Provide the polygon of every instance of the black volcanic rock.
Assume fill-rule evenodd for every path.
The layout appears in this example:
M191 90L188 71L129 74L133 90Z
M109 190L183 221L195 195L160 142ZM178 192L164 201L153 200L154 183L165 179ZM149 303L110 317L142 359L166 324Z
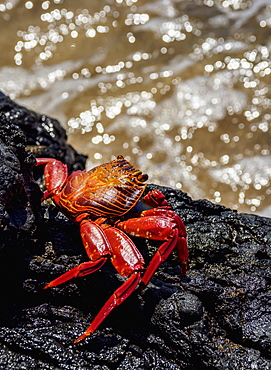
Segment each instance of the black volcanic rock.
M1 127L6 126L19 126L20 130L17 134L17 136L24 134L28 150L34 153L36 157L51 157L59 160L68 165L70 171L80 170L84 169L86 158L85 156L75 151L71 146L67 144L67 137L64 129L57 120L35 112L17 104L11 100L0 91L0 113Z
M254 215L242 214L204 200L193 200L180 191L149 184L147 191L157 187L164 193L175 212L180 215L186 224L190 256L190 269L184 279L179 276L179 263L175 253L161 266L145 290L140 294L134 294L113 312L94 334L76 346L72 345L73 340L83 333L103 304L122 281L109 262L98 272L55 288L43 290L44 285L57 276L87 259L81 242L78 228L50 204L39 205L41 193L32 176L35 159L28 146L41 146L42 156L50 156L68 162L70 169L83 168L86 159L65 143L65 133L57 121L30 111L16 104L2 94L0 98L0 254L0 274L2 283L0 315L0 369L63 369L72 370L181 369L256 369L267 370L271 368L271 328L270 323L271 309L270 288L271 266L270 258L271 220ZM135 243L141 251L147 264L159 244L135 238ZM44 126L45 121L56 136L50 135Z

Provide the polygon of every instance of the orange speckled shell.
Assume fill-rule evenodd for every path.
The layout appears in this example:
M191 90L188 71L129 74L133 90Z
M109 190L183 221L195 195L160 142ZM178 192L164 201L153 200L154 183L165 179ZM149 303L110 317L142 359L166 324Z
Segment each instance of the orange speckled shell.
M142 173L129 163L123 157L119 156L118 159L96 167L88 172L81 172L76 175L71 177L67 182L62 191L59 198L59 205L65 214L74 217L81 213L89 213L93 218L100 217L113 217L120 216L128 212L137 202L143 193L146 186L143 182Z

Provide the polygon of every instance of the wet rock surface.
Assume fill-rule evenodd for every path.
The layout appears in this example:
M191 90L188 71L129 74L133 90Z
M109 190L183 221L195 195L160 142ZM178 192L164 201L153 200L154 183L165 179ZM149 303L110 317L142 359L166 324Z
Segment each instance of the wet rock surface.
M145 290L140 294L134 294L113 312L99 329L90 337L76 346L72 345L73 340L83 333L103 304L122 281L109 262L98 272L55 288L43 290L43 286L57 276L87 259L81 242L78 228L48 203L39 207L41 193L32 176L35 151L29 151L30 146L42 147L42 156L55 157L68 163L71 170L84 167L85 158L65 144L66 137L58 122L19 106L0 94L0 221L0 245L1 261L0 272L2 284L0 315L0 369L65 369L69 370L146 369L271 369L271 301L270 297L271 257L271 220L254 215L242 214L204 200L193 200L182 192L164 187L158 187L164 193L175 212L180 215L186 224L190 256L190 270L185 278L180 278L178 259L174 253L159 269ZM148 262L159 244L135 238L136 244ZM148 191L158 186L148 185Z

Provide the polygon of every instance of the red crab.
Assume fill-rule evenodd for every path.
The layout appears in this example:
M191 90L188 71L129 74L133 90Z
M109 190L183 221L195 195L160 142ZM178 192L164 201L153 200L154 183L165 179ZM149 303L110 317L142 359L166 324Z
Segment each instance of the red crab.
M51 158L37 158L37 166L45 166L44 171L46 189L43 199L51 197L58 208L70 219L79 225L82 239L85 249L90 261L83 263L60 276L45 286L47 288L59 285L73 278L88 275L100 269L109 258L119 274L128 278L113 294L108 300L94 319L86 332L74 341L77 343L94 332L114 308L122 303L136 288L140 284L141 289L145 287L161 263L166 260L175 247L181 261L181 274L185 275L187 268L188 250L186 240L186 231L183 222L170 208L163 194L157 190L150 191L142 198L148 176L138 170L121 156L118 156L116 160L96 167L88 171L75 171L69 177L67 166L59 161ZM144 271L144 261L142 255L128 235L162 241L163 242L154 255L148 267Z

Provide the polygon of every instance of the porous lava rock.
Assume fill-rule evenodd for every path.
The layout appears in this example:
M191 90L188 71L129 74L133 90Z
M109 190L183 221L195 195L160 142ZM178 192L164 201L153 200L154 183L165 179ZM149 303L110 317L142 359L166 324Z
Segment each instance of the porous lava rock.
M40 156L54 157L69 164L70 170L84 168L85 157L74 151L66 142L65 133L58 122L19 106L1 93L0 98L0 234L1 272L0 369L65 369L69 370L184 369L256 369L267 370L271 368L271 334L270 319L271 311L270 288L271 266L270 260L271 220L256 215L242 214L205 200L193 200L181 191L149 184L147 190L159 188L166 196L173 209L185 222L190 255L190 269L183 279L179 274L179 264L175 253L161 266L145 290L139 294L134 294L113 312L95 333L77 345L73 345L73 340L83 333L103 304L122 281L109 262L99 271L91 275L44 291L43 286L57 276L87 259L80 238L78 228L50 204L40 205L41 192L32 175L35 161L34 156L38 152L28 149L37 146L42 152ZM159 243L135 239L136 244L148 263Z

